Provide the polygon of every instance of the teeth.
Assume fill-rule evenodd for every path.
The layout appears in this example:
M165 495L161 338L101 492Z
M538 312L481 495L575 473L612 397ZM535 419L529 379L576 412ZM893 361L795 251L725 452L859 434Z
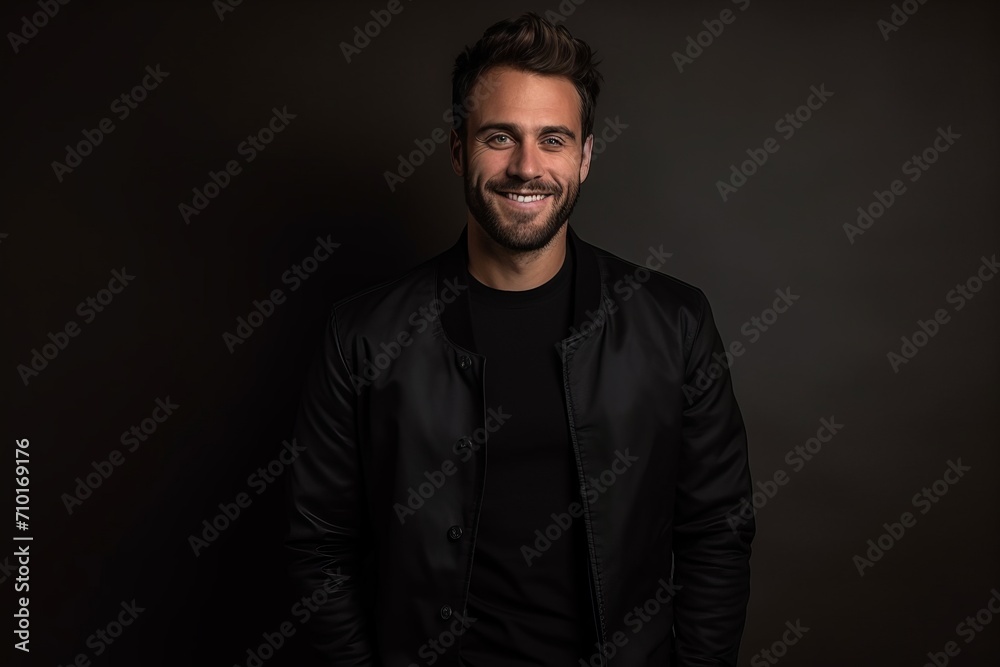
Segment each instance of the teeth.
M522 203L538 201L545 198L550 195L545 194L541 195L534 195L526 196L518 195L511 193L503 193L506 197L511 199Z

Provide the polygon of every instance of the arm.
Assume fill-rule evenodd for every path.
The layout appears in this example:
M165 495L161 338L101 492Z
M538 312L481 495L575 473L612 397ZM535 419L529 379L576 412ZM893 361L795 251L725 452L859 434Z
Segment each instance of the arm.
M286 480L289 520L286 542L290 574L297 601L306 598L326 602L315 606L309 623L314 646L331 664L356 666L377 664L372 629L367 617L364 582L361 573L367 546L365 536L368 525L356 427L357 394L340 346L335 315L331 314L320 351L311 363L302 395L295 428L295 438L304 451L289 469Z
M745 427L734 393L725 352L707 298L701 292L702 310L686 362L681 454L679 458L674 521L674 582L681 586L675 597L674 631L677 666L735 667L746 615L750 580L749 560L756 527L753 517L735 522L731 519L742 506L741 499L752 502Z

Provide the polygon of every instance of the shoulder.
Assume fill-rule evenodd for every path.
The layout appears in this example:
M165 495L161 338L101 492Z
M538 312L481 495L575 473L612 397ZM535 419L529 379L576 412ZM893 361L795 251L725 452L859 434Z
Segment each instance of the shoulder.
M433 307L438 256L434 256L410 268L399 271L394 275L341 298L331 305L327 318L328 333L336 333L341 345L348 347L347 342L360 336L378 341L397 336L413 312L420 313L421 303L426 308Z
M691 348L696 337L707 328L714 326L707 296L700 287L680 279L667 272L671 253L665 251L662 246L648 248L645 256L638 263L621 257L607 250L591 245L597 256L605 288L604 300L610 312L621 310L629 315L633 323L641 322L645 325L638 328L652 335L663 335L666 331L677 332L677 344L687 353Z
M638 262L631 261L602 248L588 244L596 254L604 282L610 297L620 303L636 297L646 303L663 309L665 313L700 319L708 304L707 298L703 290L697 286L676 277L666 271L671 253L664 250L662 245L649 248L646 256Z

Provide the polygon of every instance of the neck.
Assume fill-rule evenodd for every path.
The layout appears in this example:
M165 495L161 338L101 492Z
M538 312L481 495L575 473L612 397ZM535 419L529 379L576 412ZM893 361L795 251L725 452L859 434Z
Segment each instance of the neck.
M559 231L545 247L531 251L513 251L497 244L474 219L470 219L468 225L468 240L469 272L478 281L495 289L511 291L521 291L535 288L547 282L555 276L563 265L567 249L567 223L562 226Z

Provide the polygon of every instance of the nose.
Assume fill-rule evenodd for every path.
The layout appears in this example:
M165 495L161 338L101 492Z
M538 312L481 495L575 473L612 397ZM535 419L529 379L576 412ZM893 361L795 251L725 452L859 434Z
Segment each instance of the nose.
M539 148L528 141L515 147L512 153L507 169L507 175L525 181L537 178L543 173L541 152Z

